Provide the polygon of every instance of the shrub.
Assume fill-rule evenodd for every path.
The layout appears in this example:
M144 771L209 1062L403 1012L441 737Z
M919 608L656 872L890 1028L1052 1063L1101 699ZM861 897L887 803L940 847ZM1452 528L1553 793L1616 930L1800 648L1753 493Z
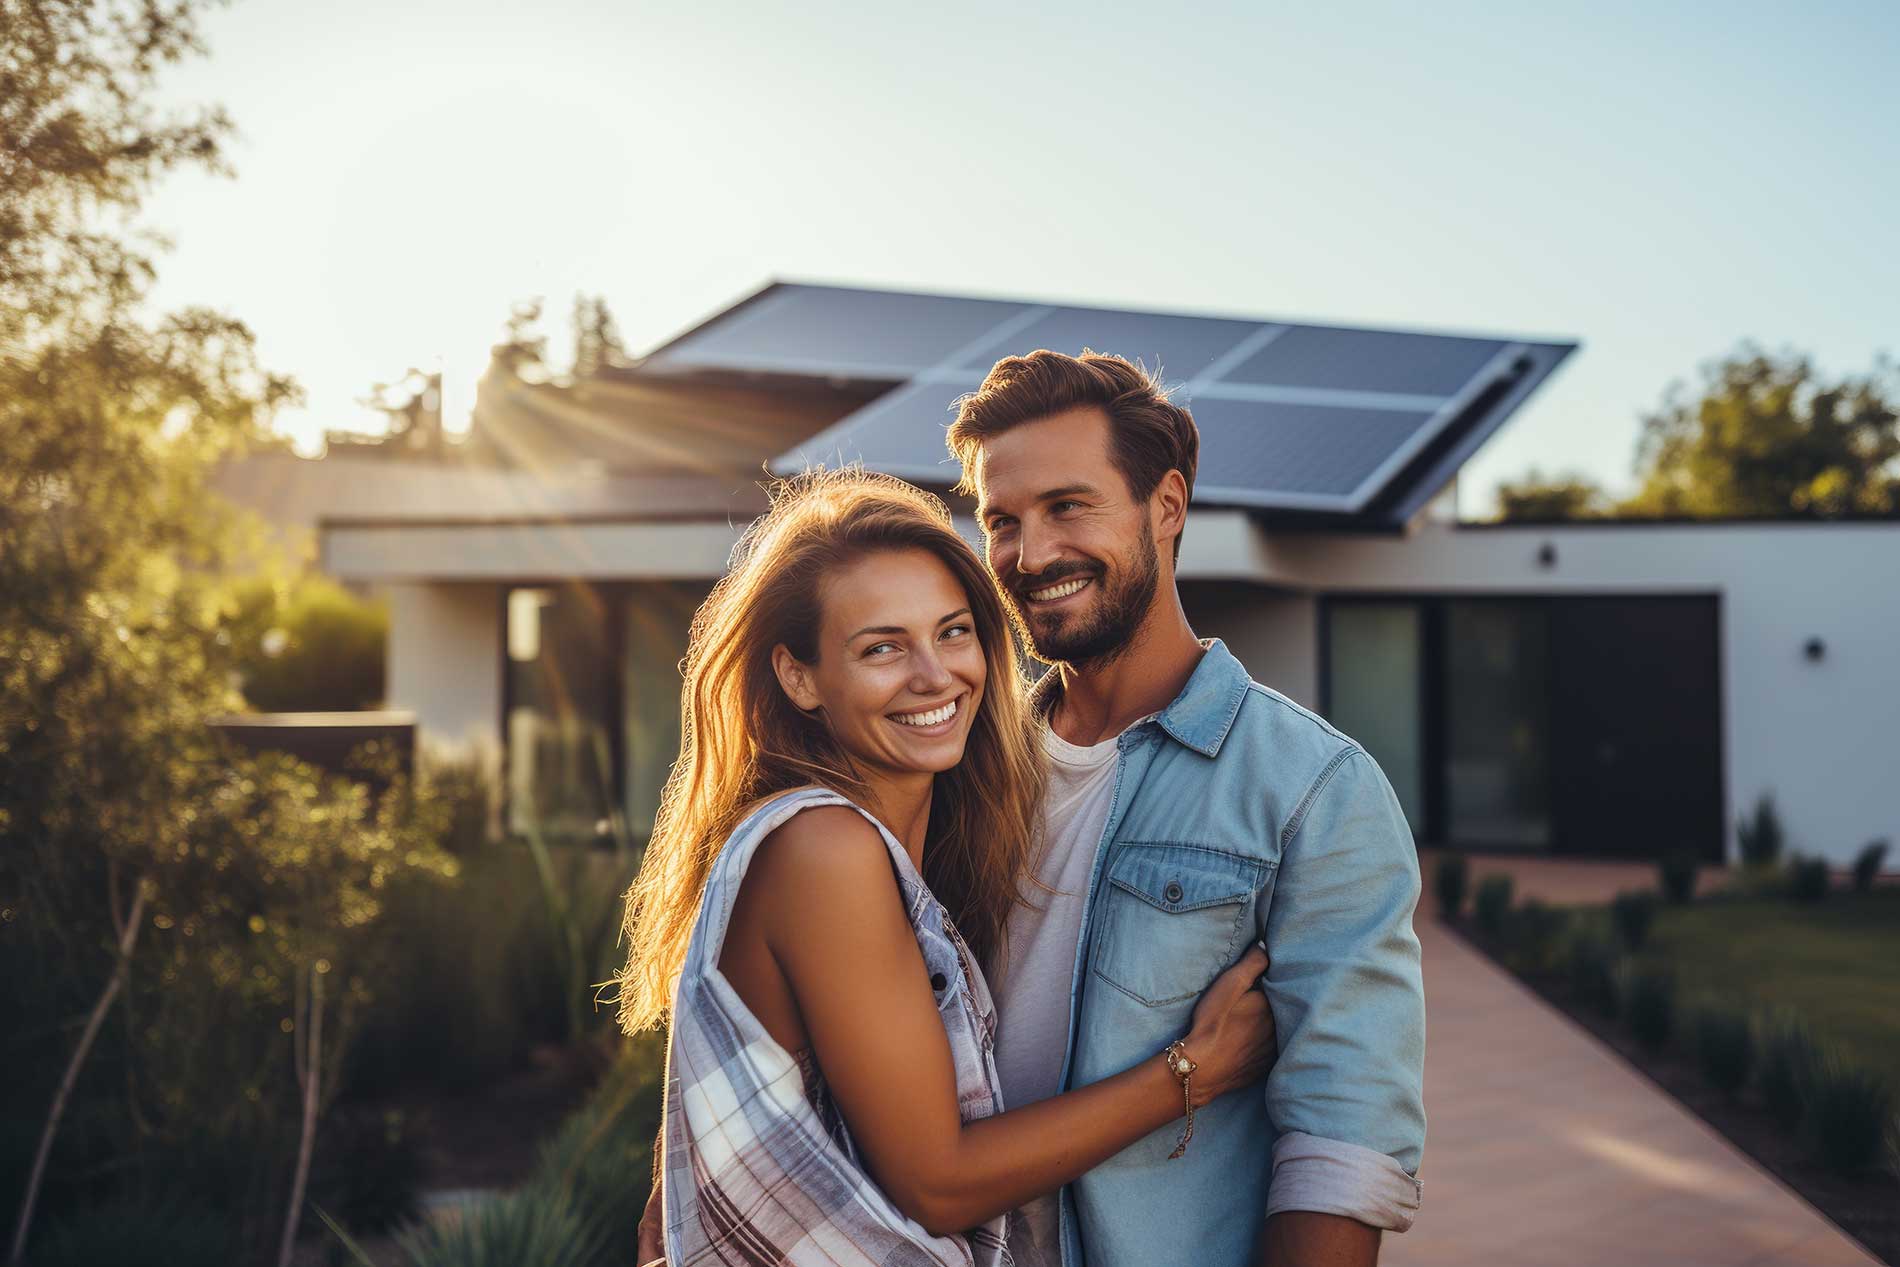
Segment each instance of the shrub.
M1781 1017L1768 1026L1763 1037L1758 1084L1764 1103L1783 1130L1791 1130L1800 1124L1805 1111L1809 1079L1816 1062L1816 1055L1812 1037L1802 1022Z
M1504 937L1509 963L1516 971L1540 974L1554 970L1556 952L1573 919L1569 911L1551 907L1533 897L1507 913L1504 923Z
M1463 854L1454 853L1446 855L1439 860L1434 874L1435 888L1441 915L1445 918L1455 920L1461 916L1467 893L1469 870L1468 860Z
M1676 988L1673 975L1665 969L1639 965L1629 972L1623 993L1625 1011L1631 1031L1639 1043L1653 1054L1666 1046L1674 1028L1676 1001Z
M1828 894L1830 880L1828 864L1822 858L1795 858L1789 865L1787 877L1787 892L1789 897L1798 902L1815 903L1822 901Z
M1861 849L1854 862L1853 877L1855 891L1862 893L1871 892L1884 863L1889 847L1889 842L1883 839L1870 842Z
M1571 989L1579 999L1607 1017L1614 1019L1619 1013L1620 994L1618 984L1616 948L1602 936L1593 933L1576 936L1570 943L1568 962Z
M1475 919L1480 929L1488 936L1497 937L1502 935L1513 896L1513 880L1507 874L1494 874L1484 878L1477 887L1474 902Z
M1807 1120L1816 1158L1842 1175L1857 1175L1877 1163L1894 1108L1894 1093L1879 1075L1829 1052L1815 1063L1810 1075L1807 1102Z
M310 573L295 578L257 577L236 587L236 615L226 623L243 695L251 707L264 711L326 711L374 707L383 697L388 614L383 602L360 598L322 574Z
M1751 1024L1746 1014L1734 1009L1717 1005L1708 1005L1697 1010L1694 1019L1694 1039L1696 1056L1703 1075L1712 1087L1733 1098L1746 1083L1754 1063L1755 1047Z
M340 1110L333 1113L316 1151L316 1167L311 1180L311 1201L358 1233L384 1233L414 1218L420 1210L420 1191L428 1167L421 1142L412 1122L399 1111Z
M172 1204L119 1202L85 1211L53 1225L34 1244L28 1261L36 1267L220 1267L233 1261L238 1247L227 1219L218 1213Z
M1738 820L1737 831L1742 861L1749 866L1768 867L1779 861L1785 839L1785 834L1771 794L1764 794L1759 800L1753 813Z
M437 1219L400 1236L399 1241L413 1267L582 1267L603 1261L605 1246L603 1233L565 1195L530 1188L466 1206L457 1217Z
M1616 895L1610 907L1613 922L1623 946L1632 951L1641 950L1646 944L1656 908L1656 895L1647 891L1627 891Z
M1659 874L1661 890L1666 901L1673 905L1687 905L1692 899L1695 891L1699 861L1697 855L1688 850L1671 850L1659 860Z

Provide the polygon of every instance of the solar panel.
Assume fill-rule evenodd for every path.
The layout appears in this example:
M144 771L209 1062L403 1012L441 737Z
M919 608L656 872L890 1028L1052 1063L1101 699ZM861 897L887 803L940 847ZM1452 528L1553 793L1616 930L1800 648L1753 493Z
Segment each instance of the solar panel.
M1376 513L1392 521L1410 514L1573 350L1576 345L975 299L780 284L658 350L642 364L645 371L716 370L894 381L901 384L771 463L775 471L790 472L814 462L854 461L914 480L947 487L959 477L943 446L954 400L977 387L996 359L1045 347L1071 354L1087 349L1118 354L1157 370L1194 414L1203 438L1196 499L1199 503L1345 515Z

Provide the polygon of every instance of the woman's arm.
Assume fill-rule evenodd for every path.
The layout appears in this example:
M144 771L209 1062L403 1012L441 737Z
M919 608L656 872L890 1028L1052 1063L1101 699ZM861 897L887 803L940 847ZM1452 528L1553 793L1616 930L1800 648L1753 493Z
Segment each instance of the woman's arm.
M1119 1075L1033 1105L965 1125L959 1119L953 1062L930 984L880 836L860 815L843 807L806 811L779 828L762 848L748 875L764 940L781 971L830 1089L874 1178L902 1211L936 1235L966 1230L1062 1185L1184 1113L1182 1090L1160 1054ZM1192 1079L1196 1105L1263 1075L1272 1060L1271 1019L1263 993L1249 988L1266 966L1264 952L1257 950L1213 987L1197 1008L1186 1048L1203 1067Z

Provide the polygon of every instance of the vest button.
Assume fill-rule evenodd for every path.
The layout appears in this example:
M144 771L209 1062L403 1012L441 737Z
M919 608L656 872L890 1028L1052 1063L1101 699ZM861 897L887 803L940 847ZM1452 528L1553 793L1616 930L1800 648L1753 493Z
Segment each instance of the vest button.
M1165 900L1171 904L1179 903L1185 894L1179 882L1170 882L1166 887L1164 894Z
M935 973L931 978L931 984L934 991L941 992L947 987L947 979L943 973Z

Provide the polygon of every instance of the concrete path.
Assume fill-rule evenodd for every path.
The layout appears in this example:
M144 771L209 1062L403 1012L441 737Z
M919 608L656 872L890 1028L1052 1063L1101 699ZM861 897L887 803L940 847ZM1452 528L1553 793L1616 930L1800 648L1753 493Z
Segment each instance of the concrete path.
M1879 1263L1858 1244L1603 1046L1444 928L1432 913L1429 893L1416 921L1424 952L1428 1026L1426 1105L1429 1122L1422 1211L1412 1232L1386 1238L1381 1261L1388 1267L1589 1264L1629 1267L1739 1267L1786 1263L1814 1267ZM1535 875L1512 866L1520 890L1554 898L1575 897L1568 874ZM1612 892L1628 885L1608 870L1585 870L1580 882Z

